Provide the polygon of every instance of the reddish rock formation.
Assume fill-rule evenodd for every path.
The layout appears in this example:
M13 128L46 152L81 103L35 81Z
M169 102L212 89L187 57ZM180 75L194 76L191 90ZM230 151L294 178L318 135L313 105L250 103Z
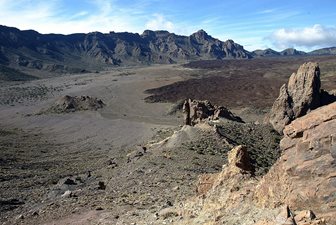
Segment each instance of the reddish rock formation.
M253 169L251 164L251 160L247 151L247 150L246 146L243 146L241 145L234 148L230 151L228 155L229 167L233 169L231 170L237 170L237 172L244 172L249 173L253 172Z
M282 204L286 204L295 209L304 209L308 208L314 211L316 215L324 217L330 224L336 224L336 194L336 158L335 154L336 144L335 138L336 134L336 102L325 106L321 107L300 118L296 119L284 129L284 137L281 142L282 156L263 179L258 186L255 195L255 199L260 206L267 207L276 207Z

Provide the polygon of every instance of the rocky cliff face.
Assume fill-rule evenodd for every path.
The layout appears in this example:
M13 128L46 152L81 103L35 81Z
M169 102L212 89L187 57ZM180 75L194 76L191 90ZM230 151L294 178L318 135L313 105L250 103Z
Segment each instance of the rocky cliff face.
M336 102L332 104L319 108L302 117L295 120L284 129L284 137L281 142L282 156L265 177L261 181L256 189L255 198L258 204L264 207L276 207L282 204L287 204L294 208L299 209L308 208L313 210L318 215L324 217L332 224L336 224L336 211L335 207L336 201L336 123Z
M189 36L182 36L164 31L154 31L146 30L141 35L134 33L118 33L112 32L105 34L97 32L82 34L61 35L57 34L41 34L35 31L30 30L26 31L21 31L15 28L0 26L0 63L14 67L23 67L32 69L45 70L57 72L68 72L75 71L79 69L98 69L102 66L128 65L158 63L168 63L183 62L187 60L208 59L241 58L250 58L251 54L240 45L235 43L231 40L223 42L208 35L205 31L201 30Z

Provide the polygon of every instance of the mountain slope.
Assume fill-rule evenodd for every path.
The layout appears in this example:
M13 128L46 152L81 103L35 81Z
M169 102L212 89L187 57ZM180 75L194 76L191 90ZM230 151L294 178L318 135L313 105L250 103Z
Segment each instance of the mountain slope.
M278 56L282 55L278 52L272 49L268 48L264 50L256 50L252 52L252 55L255 57L269 57Z
M293 48L288 48L280 52L281 55L286 56L296 56L304 55L308 54L302 51L297 50Z
M46 71L62 73L67 72L80 72L83 70L99 70L106 66L127 65L147 64L156 63L167 63L184 62L188 60L209 59L240 58L251 58L251 54L240 45L235 43L231 40L223 42L208 35L205 31L201 30L189 36L182 36L164 31L153 31L147 30L141 35L127 32L119 33L112 32L105 34L97 32L85 34L72 34L68 35L52 34L41 34L35 31L31 30L22 31L15 28L0 26L0 64L11 67Z
M309 52L310 55L336 55L336 47L331 47L329 48L324 48L316 50Z
M270 57L287 56L298 56L307 55L307 53L302 51L297 50L293 48L289 48L284 50L280 52L274 50L269 48L268 48L264 50L256 50L252 52L252 56L255 57Z

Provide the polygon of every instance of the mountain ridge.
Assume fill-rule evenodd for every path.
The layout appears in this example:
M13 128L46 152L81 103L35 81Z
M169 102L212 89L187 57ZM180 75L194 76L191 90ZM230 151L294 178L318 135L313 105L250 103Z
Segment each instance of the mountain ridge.
M104 33L97 32L72 34L67 35L59 34L41 34L32 30L28 30L22 31L16 28L0 26L0 64L10 67L19 68L31 69L62 73L67 72L79 72L85 68L85 70L99 70L103 67L108 66L133 65L144 64L163 64L183 62L191 60L235 58L247 59L253 56L240 45L230 40L223 42L207 34L204 30L200 30L189 36L176 35L167 31L153 31L145 30L143 34L123 32L119 33L114 32Z
M258 50L250 52L244 49L244 47L230 39L222 41L213 37L202 29L188 36L179 35L162 30L155 31L145 30L142 34L126 32L112 32L106 33L96 32L68 34L42 34L34 30L20 30L16 28L0 25L0 65L17 70L29 74L79 73L91 71L100 71L110 66L122 66L141 65L182 63L195 60L230 59L248 59L258 57L266 57L291 56L336 54L336 47L324 48L307 53L291 48L278 52L272 49Z
M263 57L282 56L300 56L307 55L305 56L320 55L336 55L336 47L328 47L324 48L318 49L308 52L301 51L294 48L288 48L281 51L277 51L273 49L269 48L262 50L263 49L258 49L251 52L252 56L255 57Z

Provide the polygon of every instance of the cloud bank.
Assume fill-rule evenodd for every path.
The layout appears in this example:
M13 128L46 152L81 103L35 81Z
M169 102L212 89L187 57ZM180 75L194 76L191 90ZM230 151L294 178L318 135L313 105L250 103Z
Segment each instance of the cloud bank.
M336 27L327 27L317 24L311 27L299 28L293 28L287 29L285 28L279 29L272 33L268 39L278 48L282 49L290 47L299 47L309 49L315 48L336 46Z

